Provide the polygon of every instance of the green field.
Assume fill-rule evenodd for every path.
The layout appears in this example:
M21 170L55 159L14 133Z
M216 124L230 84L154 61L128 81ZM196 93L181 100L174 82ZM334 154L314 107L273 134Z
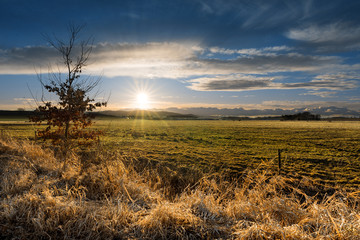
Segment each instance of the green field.
M23 121L0 121L0 238L7 239L63 239L358 239L360 218L359 205L360 201L359 180L360 166L359 161L360 122L327 122L235 121L183 121L117 120L101 119L93 127L104 131L104 137L92 147L64 155L56 153L57 149L34 143L34 132L37 127ZM283 168L279 176L277 169L278 149L282 150Z
M278 150L281 149L282 173L291 176L306 176L322 183L338 184L349 187L360 186L360 122L328 122L324 121L310 122L297 121L292 122L276 121L222 121L186 120L182 121L122 120L97 120L94 128L102 129L105 134L101 139L101 147L112 151L116 150L122 154L130 154L153 161L165 162L179 166L194 166L209 171L225 170L235 175L239 175L247 168L257 168L277 170L278 165ZM33 138L36 127L24 122L4 122L0 122L0 128L13 136L24 138Z

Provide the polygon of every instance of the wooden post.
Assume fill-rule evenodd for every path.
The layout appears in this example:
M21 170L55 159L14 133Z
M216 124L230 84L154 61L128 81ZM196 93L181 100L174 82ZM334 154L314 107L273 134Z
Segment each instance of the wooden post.
M4 129L1 129L1 138L4 138Z
M98 136L97 143L97 154L99 154L101 147L101 143L100 136Z
M282 168L281 163L281 151L282 150L278 149L278 171L280 175L281 173L281 166Z
M36 130L34 132L34 141L36 142L37 141L37 137Z

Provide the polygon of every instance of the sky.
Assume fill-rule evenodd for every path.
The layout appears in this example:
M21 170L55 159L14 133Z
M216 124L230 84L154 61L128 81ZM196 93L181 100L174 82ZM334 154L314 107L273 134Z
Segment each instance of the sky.
M317 111L327 115L360 115L360 1L354 0L154 0L93 1L89 0L54 1L0 0L0 109L15 110L19 108L34 109L42 94L39 78L46 79L49 72L61 71L61 56L48 42L48 38L63 40L68 39L68 24L85 25L80 34L80 39L92 38L92 50L88 66L83 71L84 77L102 78L94 97L109 100L108 110L141 108L203 111L208 110L215 114L224 110L238 109L244 115L250 114L251 110L257 110L259 114L271 114L303 110Z

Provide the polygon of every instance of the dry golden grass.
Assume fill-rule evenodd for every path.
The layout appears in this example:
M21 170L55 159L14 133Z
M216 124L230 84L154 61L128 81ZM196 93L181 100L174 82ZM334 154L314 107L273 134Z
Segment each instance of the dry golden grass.
M360 192L349 192L325 188L306 179L293 179L263 171L248 171L238 179L227 178L224 173L204 174L195 169L173 166L150 162L135 156L125 156L115 151L111 152L98 151L79 154L69 154L69 165L63 172L62 161L55 157L53 152L29 141L20 141L7 137L0 140L0 238L5 239L235 239L360 239L360 212L359 208Z

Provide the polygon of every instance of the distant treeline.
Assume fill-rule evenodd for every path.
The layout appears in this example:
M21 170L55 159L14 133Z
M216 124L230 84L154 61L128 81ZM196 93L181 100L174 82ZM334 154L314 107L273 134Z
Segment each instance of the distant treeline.
M307 120L305 121L314 120L320 120L321 118L322 117L318 114L312 114L309 112L301 112L303 113L299 113L291 115L283 115L281 116L281 120Z
M281 116L267 116L251 117L243 117L229 116L225 116L227 117L222 117L219 119L224 120L240 121L244 120L248 121L253 120L281 120Z
M274 116L245 117L231 116L212 116L204 117L198 116L191 114L183 114L171 112L163 111L137 110L133 111L103 111L90 113L99 118L115 118L138 119L161 120L229 120L235 121L250 120L303 120L307 121L312 120L324 120L331 121L329 120L342 121L359 121L360 118L348 117L335 117L325 118L321 119L321 114L313 114L309 112L304 112L290 115ZM7 110L0 110L0 120L28 120L30 115L40 114L33 111L19 110L15 111Z
M135 119L139 119L158 120L193 120L198 118L198 117L192 114L183 114L171 112L163 111L140 110L139 110L136 110L132 111L108 111L98 112L97 115L100 116L116 117L120 118Z
M0 110L0 120L3 119L7 119L12 120L10 119L19 120L27 120L30 118L28 117L35 114L35 112L34 111L30 111L20 110L15 111L5 110Z
M137 119L161 120L193 120L199 118L192 114L184 114L162 111L137 110L134 111L107 111L87 113L85 114L90 114L96 117L105 118L116 118ZM30 111L20 110L14 111L0 110L0 120L3 119L8 120L6 119L12 120L10 119L19 120L28 120L30 116L40 113L34 111Z

